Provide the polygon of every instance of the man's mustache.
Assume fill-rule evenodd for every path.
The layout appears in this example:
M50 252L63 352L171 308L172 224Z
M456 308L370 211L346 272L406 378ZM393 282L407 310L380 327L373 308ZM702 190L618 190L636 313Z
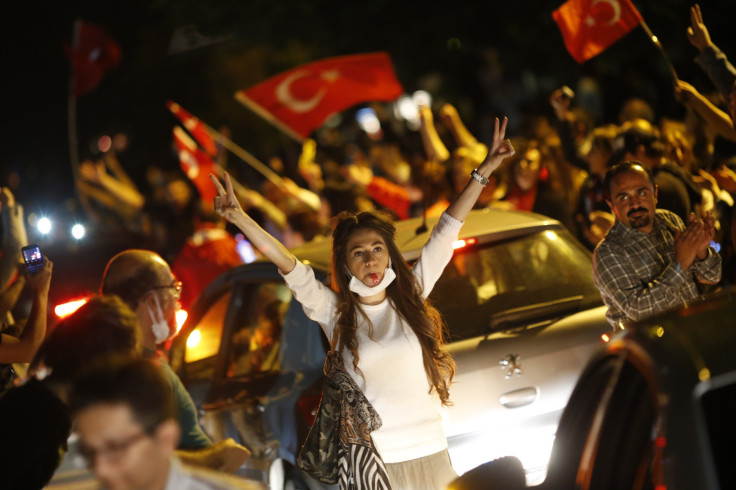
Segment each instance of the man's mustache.
M647 212L647 209L645 208L637 208L630 210L627 214L627 216L630 216L635 213L640 212Z

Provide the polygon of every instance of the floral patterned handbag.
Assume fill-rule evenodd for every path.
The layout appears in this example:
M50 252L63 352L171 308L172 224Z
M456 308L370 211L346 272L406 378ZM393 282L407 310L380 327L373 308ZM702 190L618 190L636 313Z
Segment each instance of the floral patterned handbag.
M341 355L335 348L336 342L333 338L333 346L326 358L324 370L327 377L317 415L297 459L297 466L320 481L332 485L339 483L340 490L353 489L358 490L391 489L387 472L383 461L373 445L370 433L380 427L382 423L380 417L345 369Z

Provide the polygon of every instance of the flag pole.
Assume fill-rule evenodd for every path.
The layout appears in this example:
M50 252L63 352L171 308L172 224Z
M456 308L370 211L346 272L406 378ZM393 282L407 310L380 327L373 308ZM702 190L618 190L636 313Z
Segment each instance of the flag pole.
M201 124L210 137L218 142L277 186L283 185L283 179L270 168L264 164L251 154L235 143L229 138L207 124L201 119L194 115L185 111L183 107L172 101L168 101L167 106L174 115L183 122L185 129L189 124L183 120L183 115L178 112L183 111L186 115L198 124ZM195 141L198 138L193 134Z
M282 178L271 169L251 154L221 133L217 131L202 121L202 123L214 138L230 151L252 167L273 183L280 186L283 182Z
M80 187L79 160L77 123L77 98L74 92L74 81L75 75L74 66L72 62L70 77L68 104L68 132L70 164L76 193L82 207L91 219L95 215L92 213L88 196L81 192ZM78 48L79 42L79 31L81 22L78 18L74 23L73 32L72 49Z
M679 81L679 78L675 69L669 57L663 47L657 36L653 34L643 17L640 24L650 40L659 50L663 56L665 61L667 64L675 83Z

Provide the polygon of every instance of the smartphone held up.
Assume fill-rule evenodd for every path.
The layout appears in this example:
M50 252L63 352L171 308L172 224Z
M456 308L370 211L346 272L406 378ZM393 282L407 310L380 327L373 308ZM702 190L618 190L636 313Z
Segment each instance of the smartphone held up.
M44 258L41 252L40 247L36 244L31 244L22 248L22 253L27 269L30 274L34 274L39 271L42 267L44 262Z

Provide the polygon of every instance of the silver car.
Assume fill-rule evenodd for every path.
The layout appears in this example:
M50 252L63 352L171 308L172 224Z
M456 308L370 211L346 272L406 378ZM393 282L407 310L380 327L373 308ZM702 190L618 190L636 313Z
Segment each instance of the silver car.
M454 405L444 410L443 419L453 465L459 474L501 455L516 455L523 463L530 483L543 479L557 424L579 375L591 354L611 333L598 292L591 279L591 255L556 221L531 213L486 209L471 212L462 228L454 256L429 297L448 321L450 341L448 348L457 362L457 373L450 392ZM213 282L197 302L171 350L171 359L202 413L203 426L216 439L232 436L254 451L249 476L259 477L273 488L319 488L317 482L295 470L294 462L319 401L327 341L318 325L308 320L271 263L257 262L232 269ZM412 219L397 222L397 242L407 261L416 261L437 219ZM298 258L312 266L322 279L329 277L331 240L320 240L292 250ZM277 333L279 345L260 346L258 330Z
M629 325L594 355L579 379L560 421L546 478L540 485L527 485L524 481L524 472L517 459L503 457L482 465L464 474L449 487L453 490L525 489L552 490L576 488L581 489L736 489L736 472L732 463L736 425L733 414L736 409L736 357L732 351L736 337L736 292L732 287L702 300Z

